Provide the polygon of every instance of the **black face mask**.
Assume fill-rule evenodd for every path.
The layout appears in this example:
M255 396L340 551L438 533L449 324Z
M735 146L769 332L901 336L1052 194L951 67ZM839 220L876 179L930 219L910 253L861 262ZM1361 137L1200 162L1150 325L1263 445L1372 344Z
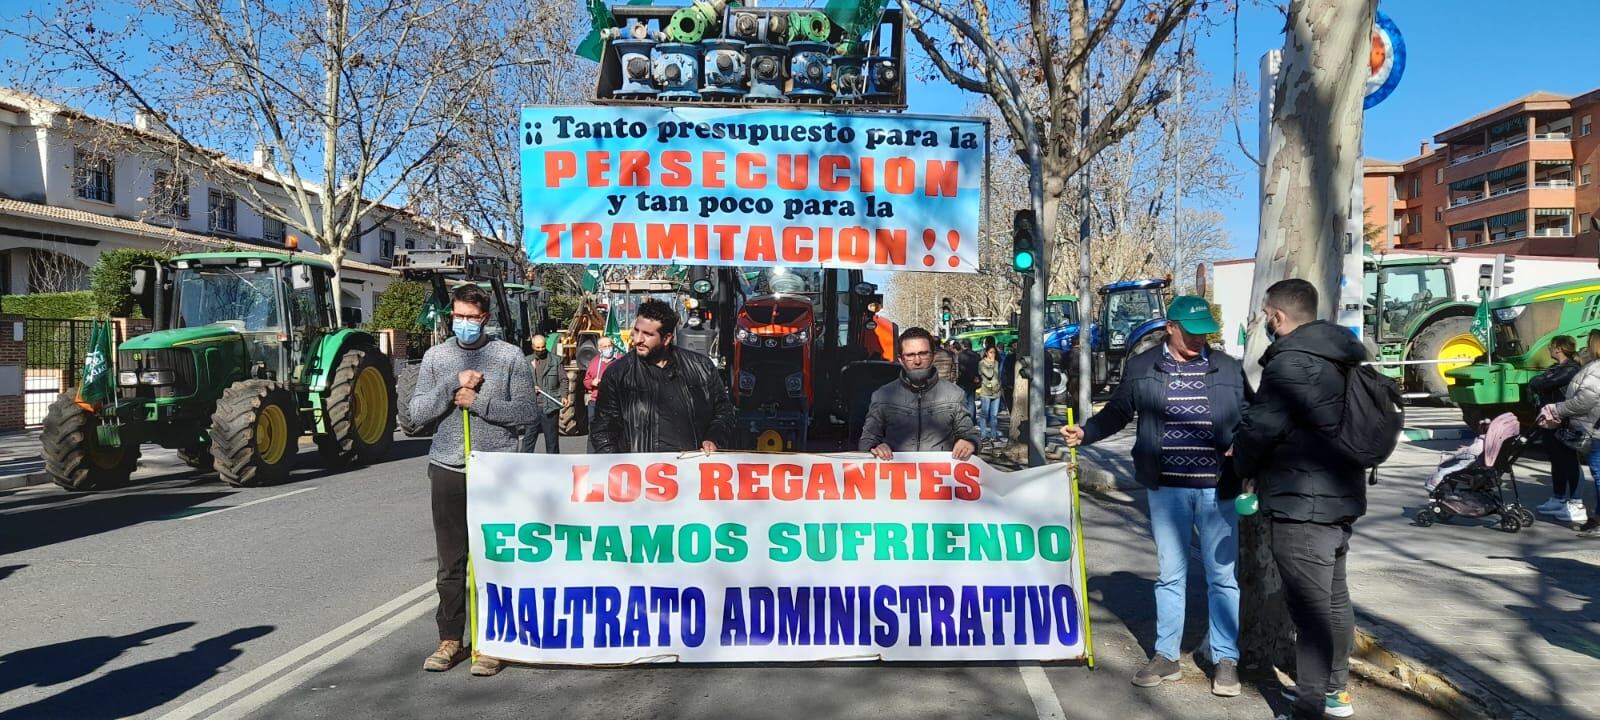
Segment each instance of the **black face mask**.
M903 368L903 374L907 382L915 387L925 387L935 376L936 368L930 366L925 368L915 370L907 368Z
M534 358L538 360L545 360L548 356L548 350L534 350L533 353Z

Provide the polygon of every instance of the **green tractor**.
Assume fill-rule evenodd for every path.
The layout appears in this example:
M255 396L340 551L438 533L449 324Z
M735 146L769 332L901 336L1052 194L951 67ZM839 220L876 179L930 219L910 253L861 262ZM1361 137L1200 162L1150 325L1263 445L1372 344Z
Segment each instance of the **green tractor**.
M505 261L496 257L470 257L462 248L396 250L392 266L407 280L423 282L429 285L429 294L418 322L430 331L429 348L452 337L450 330L451 294L458 285L476 283L489 294L491 300L490 317L485 328L486 334L510 343L525 351L544 314L543 292L539 286L505 282L507 267ZM398 424L402 431L413 437L432 434L432 427L412 422L408 406L416 385L420 362L403 365L397 376Z
M1378 370L1400 383L1408 397L1448 400L1454 379L1448 371L1468 364L1485 352L1481 342L1471 333L1476 304L1457 300L1451 266L1453 258L1390 258L1367 258L1364 270L1364 332L1368 351L1379 363Z
M1557 335L1573 335L1581 350L1588 332L1600 327L1600 282L1591 279L1574 281L1531 289L1493 300L1489 304L1491 327L1491 349L1485 361L1454 369L1449 373L1454 382L1450 390L1451 397L1462 409L1464 418L1470 426L1508 411L1530 421L1538 410L1528 382L1552 363L1548 353L1549 341Z
M79 406L70 392L57 399L45 419L42 440L46 469L56 484L73 491L112 488L126 483L136 466L143 442L177 450L184 461L196 468L214 468L225 483L238 487L281 483L291 470L302 435L311 434L323 458L333 466L346 467L379 461L388 455L395 427L396 400L391 362L370 333L342 327L335 317L333 266L319 257L289 252L219 252L180 255L164 263L133 269L132 291L145 315L155 321L156 331L124 341L116 351L117 396L96 413ZM359 309L346 308L343 325L360 324Z

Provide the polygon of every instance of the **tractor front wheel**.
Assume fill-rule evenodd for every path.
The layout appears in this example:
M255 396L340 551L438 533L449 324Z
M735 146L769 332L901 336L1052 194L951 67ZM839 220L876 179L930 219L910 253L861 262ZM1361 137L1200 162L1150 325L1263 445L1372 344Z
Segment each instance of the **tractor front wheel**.
M325 423L328 434L316 435L316 442L323 457L330 466L340 468L376 462L384 458L392 444L396 421L396 383L388 357L372 348L349 349L341 355L323 403Z
M219 475L225 483L237 487L268 485L284 481L292 468L301 433L301 424L295 395L284 385L268 380L244 380L232 384L218 401L210 432L214 462Z
M99 419L77 405L72 394L61 394L50 407L44 422L41 438L46 472L57 485L69 491L82 491L112 488L125 485L136 468L141 449L135 444L124 444L114 447L100 444L98 432Z
M577 436L586 434L591 418L587 417L586 395L582 390L582 369L569 368L563 373L567 376L565 397L566 401L558 412L558 433L562 436Z

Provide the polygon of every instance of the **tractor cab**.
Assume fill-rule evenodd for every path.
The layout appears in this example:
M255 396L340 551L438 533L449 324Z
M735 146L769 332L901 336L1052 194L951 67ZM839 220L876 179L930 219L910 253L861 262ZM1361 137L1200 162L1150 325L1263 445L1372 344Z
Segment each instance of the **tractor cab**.
M1471 331L1476 304L1458 300L1451 267L1455 259L1430 257L1386 258L1381 256L1364 261L1363 336L1380 372L1403 383L1407 397L1446 399L1455 380L1448 372L1471 362L1485 351L1481 342Z
M1364 272L1364 324L1372 338L1379 343L1404 342L1415 322L1434 308L1455 300L1451 260L1418 259L1391 260L1380 263L1368 261L1368 272Z

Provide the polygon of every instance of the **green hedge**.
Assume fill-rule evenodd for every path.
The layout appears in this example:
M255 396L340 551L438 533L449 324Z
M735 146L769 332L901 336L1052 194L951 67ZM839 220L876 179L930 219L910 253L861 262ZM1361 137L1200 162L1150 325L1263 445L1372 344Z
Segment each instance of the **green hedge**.
M95 306L92 291L77 291L58 293L40 293L25 295L0 297L0 311L11 314L17 314L31 318L54 318L58 319L91 318L95 316Z
M430 291L428 284L411 281L400 281L392 284L377 297L373 316L368 324L371 329L391 329L404 332L421 332L427 329L416 323Z
M130 292L131 270L135 265L166 261L173 255L167 252L133 249L120 249L102 254L91 272L91 290L95 307L103 315L115 317L128 317L134 314L136 305Z

